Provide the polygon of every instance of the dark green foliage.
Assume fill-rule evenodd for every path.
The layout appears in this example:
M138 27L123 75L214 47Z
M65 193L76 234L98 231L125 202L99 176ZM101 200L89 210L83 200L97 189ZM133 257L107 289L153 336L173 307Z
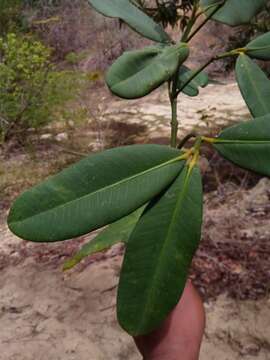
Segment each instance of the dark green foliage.
M270 113L270 81L265 74L258 65L247 56L245 54L241 54L237 59L236 68L236 75L238 84L244 99L253 117L259 117Z
M150 203L137 224L128 242L120 279L118 295L118 319L123 328L130 334L137 335L148 333L155 329L178 302L185 285L189 267L200 240L202 217L202 190L200 173L197 167L193 168L185 166L181 173L168 190Z
M145 208L145 205L134 212L127 216L113 223L108 226L95 237L95 239L91 240L82 247L79 252L77 252L73 258L69 259L64 265L64 271L72 268L81 261L85 258L97 252L103 251L107 249L120 242L127 243L132 232L142 213Z
M191 81L189 83L182 91L184 93L189 96L197 96L199 93L199 87L204 87L208 85L209 81L207 74L206 74L202 72L199 74ZM180 68L178 83L178 88L180 89L182 85L188 81L194 73L194 71L183 65Z
M214 143L214 147L218 150L220 154L229 160L242 167L266 176L270 176L270 113L268 115L243 123L227 129L222 132Z
M257 59L266 60L270 60L270 32L267 32L267 33L257 37L246 46L246 54L251 57Z
M176 177L184 164L178 160L180 154L179 150L169 148L165 146L151 145L133 146L113 149L87 158L21 195L14 204L9 215L9 225L11 230L21 238L38 242L49 242L63 240L82 235L115 221L137 209L156 195Z
M177 69L178 65L183 63L188 56L189 50L186 44L181 43L176 46L154 47L145 48L141 50L126 52L113 64L107 73L106 77L106 81L111 91L120 97L130 99L140 98L148 94L152 91L171 78Z
M266 4L267 0L224 0L224 6L212 17L217 21L227 24L227 25L236 26L249 23L252 19L263 7ZM220 0L201 0L200 2L203 9L209 8L209 6L217 6L223 2ZM207 10L208 13L213 10L213 7L209 9L211 10Z

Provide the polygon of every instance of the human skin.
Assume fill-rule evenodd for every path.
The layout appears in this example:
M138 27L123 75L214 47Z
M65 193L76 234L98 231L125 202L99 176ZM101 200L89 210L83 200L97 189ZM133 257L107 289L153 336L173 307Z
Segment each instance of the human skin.
M175 308L159 328L149 335L141 336L134 339L137 346L142 355L144 360L198 360L199 356L200 348L205 327L205 313L202 301L196 290L190 281L188 281L185 288L181 299Z

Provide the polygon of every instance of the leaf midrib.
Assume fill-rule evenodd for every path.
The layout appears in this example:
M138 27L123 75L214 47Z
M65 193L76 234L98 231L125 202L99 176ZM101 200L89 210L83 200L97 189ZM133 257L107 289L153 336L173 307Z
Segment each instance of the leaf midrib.
M248 52L256 51L260 51L270 49L270 45L265 45L267 46L255 47L248 47L247 45L246 49L248 50Z
M187 171L186 177L184 183L181 194L178 199L175 206L175 209L172 216L170 224L168 228L167 235L164 241L156 263L156 267L155 268L159 269L160 268L159 264L160 264L162 259L163 259L165 249L166 249L168 241L169 241L173 225L177 215L179 215L181 211L182 203L184 197L186 193L187 187L192 174L192 171L189 172L187 168L182 170L183 171ZM158 269L157 271L155 271L153 277L152 286L148 288L146 299L147 299L146 305L144 307L143 312L141 318L142 319L140 328L143 328L144 320L147 313L150 307L150 300L154 291L156 287L155 284L158 282L157 279L160 272ZM179 213L177 210L180 207Z
M218 138L212 143L217 144L221 143L224 144L233 144L238 145L236 144L243 145L270 145L270 140L265 140L259 141L261 140L256 141L244 140L234 140Z
M111 184L110 185L97 190L89 194L89 193L79 197L79 198L74 199L61 204L60 205L49 209L50 210L45 210L31 216L25 217L19 220L15 221L11 221L8 223L13 224L17 224L21 223L30 218L33 219L45 213L49 213L55 211L56 209L60 209L70 204L71 203L75 203L85 198L94 196L95 195L104 191L104 192L110 189L118 186L132 180L145 175L151 172L173 163L179 161L183 160L180 155L163 163L155 166L149 169L143 171L139 173Z

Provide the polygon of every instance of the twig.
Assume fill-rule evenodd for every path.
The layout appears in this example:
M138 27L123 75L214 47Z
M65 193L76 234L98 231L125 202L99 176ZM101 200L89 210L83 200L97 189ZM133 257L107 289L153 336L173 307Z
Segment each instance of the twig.
M216 7L196 29L191 34L188 38L187 41L188 42L195 36L208 21L223 7L226 1L227 0L222 0L220 4Z
M108 292L112 291L116 289L118 285L117 284L112 286L111 287L106 289L100 292L103 294L107 292Z
M100 309L100 312L106 311L111 309L117 306L115 305L117 304L113 304L113 305L106 307Z
M181 149L189 139L194 138L198 137L197 136L197 134L195 133L191 133L187 135L182 139L177 147L179 149Z
M88 156L89 154L79 152L71 150L72 149L67 149L62 147L58 145L57 145L61 150L63 152L71 154L75 156L84 157Z

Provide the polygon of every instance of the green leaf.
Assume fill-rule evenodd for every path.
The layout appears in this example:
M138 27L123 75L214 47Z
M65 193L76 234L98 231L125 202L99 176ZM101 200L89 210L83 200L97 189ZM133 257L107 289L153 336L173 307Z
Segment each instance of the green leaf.
M268 32L258 37L249 43L246 47L246 51L245 53L249 56L253 58L265 60L270 60L270 32Z
M8 219L10 230L23 239L40 242L58 241L68 239L85 234L91 231L113 222L129 214L147 202L154 196L171 183L181 170L183 162L179 160L180 151L166 146L152 145L136 145L112 149L86 158L81 161L22 194L15 202L11 209Z
M204 87L208 85L209 79L207 74L203 72L202 72L196 76L182 91L182 92L191 97L196 96L199 94L199 87ZM179 76L178 81L178 89L180 89L182 85L190 79L193 75L195 71L190 69L187 66L183 65L180 68Z
M195 97L199 95L199 90L198 88L193 86L192 84L188 84L182 91L185 95L192 97Z
M253 117L258 117L263 116L270 113L270 82L265 74L258 65L253 62L247 55L241 54L238 58L236 64L236 76L239 87L243 97Z
M140 50L125 52L110 68L106 75L106 81L111 91L118 96L123 98L132 99L143 97L171 78L176 71L179 64L183 63L190 53L187 45L183 43L173 46L169 46L163 47L159 46L153 47L148 47Z
M222 156L231 161L239 166L263 175L270 176L270 114L266 115L266 116L242 123L222 131L218 138L214 140L214 146Z
M256 14L261 11L264 5L266 4L267 0L227 0L224 5L213 17L213 19L219 22L224 23L231 26L236 26L249 23ZM218 5L222 3L222 0L200 0L200 5L206 12L208 14L213 11L215 4ZM208 7L214 5L210 8Z
M71 259L67 260L64 264L63 271L68 270L72 268L80 262L85 258L95 253L106 250L116 244L120 242L127 243L129 237L140 217L145 208L145 205L134 212L127 216L111 224L103 230L93 239L84 245L82 247Z
M91 5L99 12L104 15L108 17L115 18L119 18L127 24L134 30L143 36L151 40L162 43L168 43L172 41L169 36L163 29L160 25L156 23L149 17L135 6L128 0L88 0Z
M192 81L193 82L198 86L203 88L207 86L209 82L209 78L207 74L203 71L197 75ZM196 70L191 70L190 77L191 75L192 77Z
M130 334L136 336L148 333L158 327L178 302L184 289L191 261L199 243L201 233L202 213L202 191L201 176L197 167L190 170L187 165L171 186L158 198L153 200L146 209L136 226L128 241L119 283L117 306L119 324Z

